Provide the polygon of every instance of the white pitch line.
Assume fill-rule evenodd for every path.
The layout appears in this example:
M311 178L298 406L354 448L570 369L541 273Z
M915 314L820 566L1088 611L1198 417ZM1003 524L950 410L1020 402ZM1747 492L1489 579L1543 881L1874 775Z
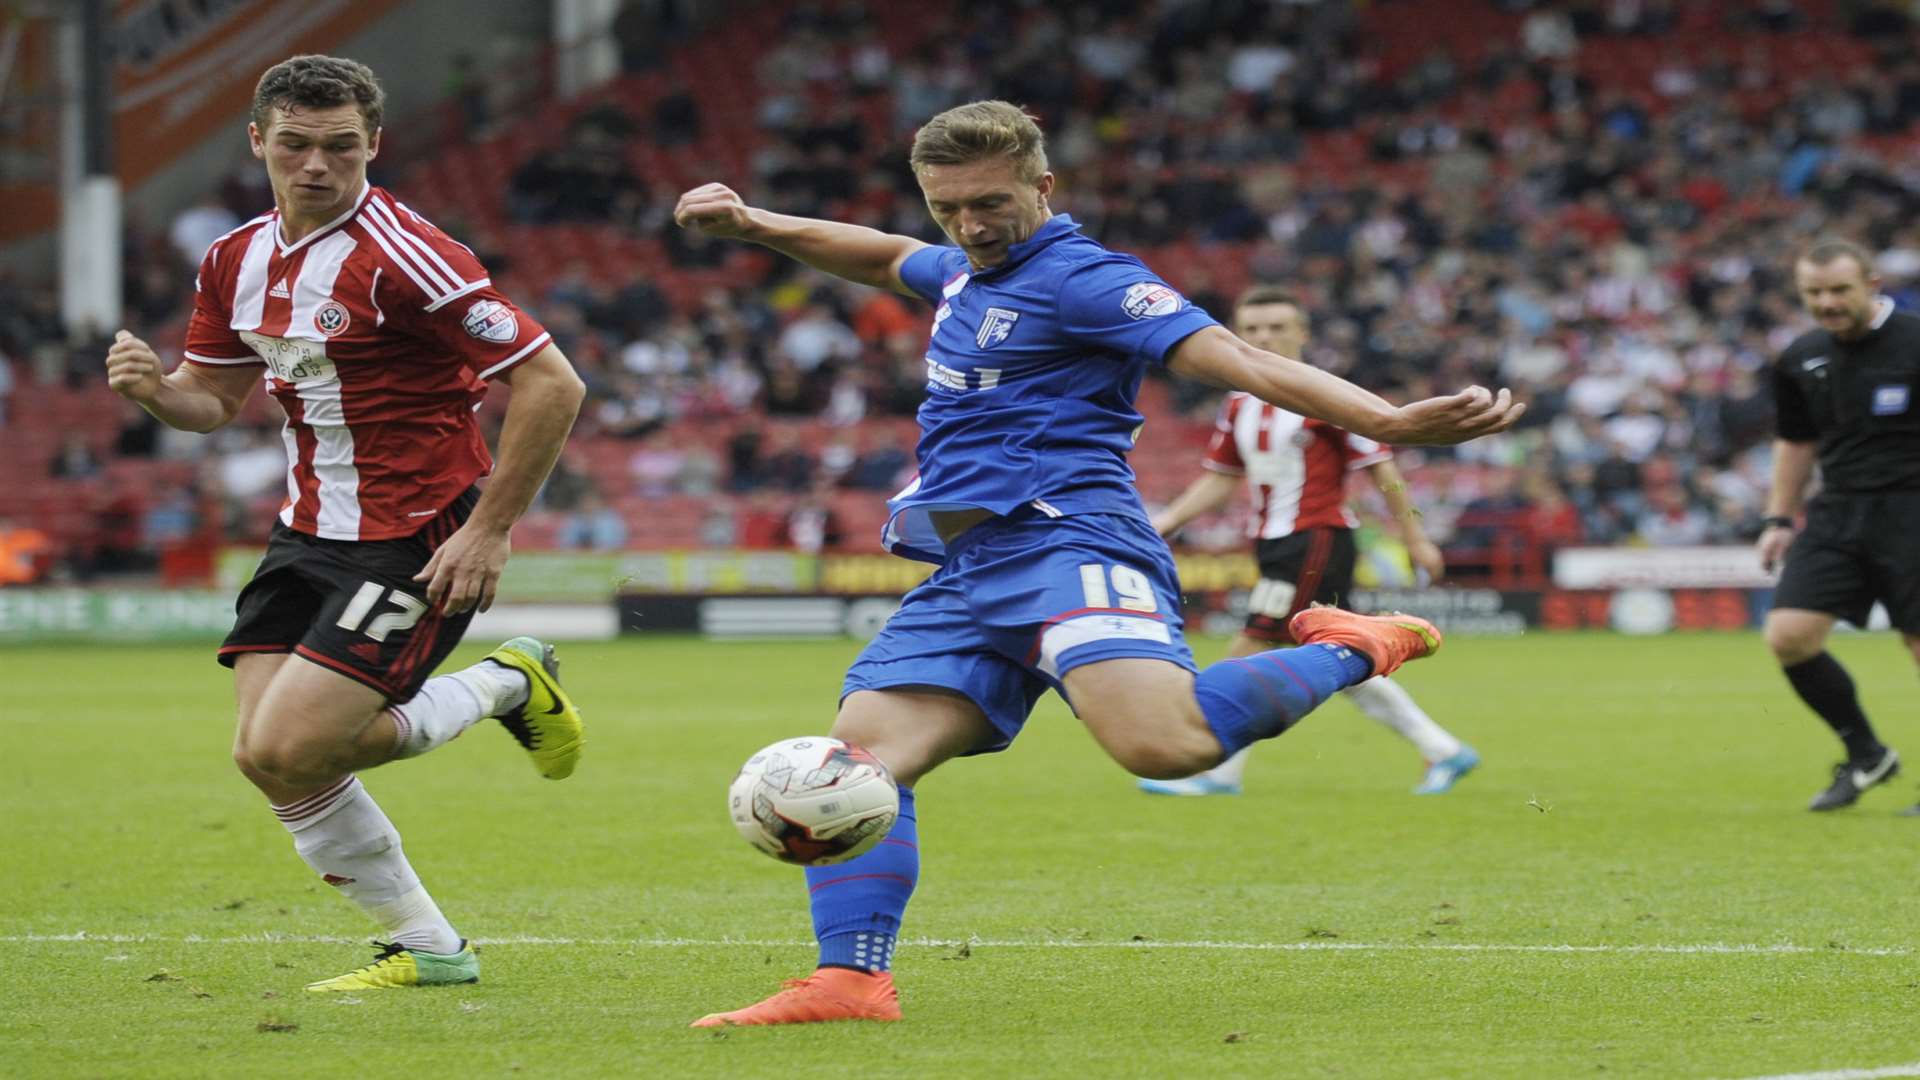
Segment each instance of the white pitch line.
M1915 951L1905 947L1842 948L1789 944L1730 944L1726 943L1597 945L1480 943L1408 943L1327 941L1273 942L1047 939L922 939L901 941L906 946L949 948L961 946L1019 948L1267 951L1290 952L1432 952L1483 953L1738 955L1799 955L1822 954L1904 957ZM366 938L315 935L261 934L209 937L198 935L173 936L80 931L64 934L0 935L0 943L80 942L235 945L284 944L358 944ZM474 937L477 945L556 947L576 946L652 948L697 947L799 947L815 945L813 940L728 938L584 938L529 936Z
M1920 1077L1920 1061L1908 1064L1864 1069L1851 1068L1827 1071L1769 1075L1770 1076L1744 1078L1744 1080L1885 1080L1889 1078L1903 1078Z

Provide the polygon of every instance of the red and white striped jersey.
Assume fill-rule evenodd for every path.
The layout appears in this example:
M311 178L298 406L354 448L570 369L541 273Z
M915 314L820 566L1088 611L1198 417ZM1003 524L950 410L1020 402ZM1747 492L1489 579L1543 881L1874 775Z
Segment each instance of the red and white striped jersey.
M474 414L486 390L486 380L529 358L551 340L547 331L495 290L474 254L381 189L368 185L347 212L294 244L283 242L278 213L262 215L214 242L202 260L185 348L187 362L205 365L262 365L266 387L287 413L283 433L289 461L288 498L279 520L297 530L329 539L376 540L410 536L493 467Z
M1270 540L1312 527L1357 527L1359 521L1346 506L1346 483L1349 472L1392 459L1390 450L1380 444L1320 420L1307 418L1280 408L1238 390L1225 399L1203 465L1229 475L1244 475L1256 503L1247 535Z

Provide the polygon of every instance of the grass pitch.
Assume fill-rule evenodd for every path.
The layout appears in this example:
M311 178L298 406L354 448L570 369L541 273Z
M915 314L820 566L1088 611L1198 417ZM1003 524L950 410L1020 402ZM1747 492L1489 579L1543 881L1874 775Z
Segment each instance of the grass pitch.
M1906 778L1836 815L1804 811L1838 745L1792 697L1755 636L1533 636L1511 640L1461 638L1402 677L1430 713L1481 749L1487 763L1448 797L1409 796L1420 766L1412 750L1339 699L1254 757L1244 797L1176 801L1143 797L1051 698L1008 754L954 762L920 786L923 877L896 961L906 1023L703 1032L684 1026L702 1013L749 1003L811 967L812 948L800 875L749 850L726 822L723 789L745 754L774 738L826 730L851 642L749 644L647 639L561 648L567 677L589 718L588 755L572 780L547 783L491 723L427 758L369 772L366 782L401 829L415 865L459 929L484 943L478 986L320 998L300 986L364 963L370 924L305 870L281 829L229 763L231 683L204 648L1 649L0 779L0 1073L10 1076L292 1076L327 1070L490 1076L941 1076L1742 1077L1920 1062L1920 820L1894 816L1917 795ZM1836 641L1885 737L1920 758L1912 667L1895 639L1861 634Z

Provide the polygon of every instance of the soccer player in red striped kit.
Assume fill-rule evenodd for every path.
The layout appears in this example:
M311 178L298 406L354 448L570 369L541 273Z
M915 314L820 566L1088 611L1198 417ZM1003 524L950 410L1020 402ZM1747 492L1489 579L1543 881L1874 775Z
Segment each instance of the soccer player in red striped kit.
M1314 603L1344 604L1352 585L1356 554L1353 532L1358 523L1345 503L1348 474L1364 469L1386 499L1416 568L1435 580L1445 571L1440 551L1425 536L1388 448L1324 422L1292 413L1237 391L1227 397L1200 476L1152 521L1159 534L1169 537L1194 518L1221 507L1243 483L1256 500L1249 532L1255 540L1261 578L1250 595L1246 625L1230 646L1228 656L1246 656L1291 643L1287 628L1290 617ZM1442 794L1480 762L1477 752L1434 722L1401 686L1378 676L1342 691L1357 707L1417 746L1428 765L1415 794ZM1285 357L1300 357L1309 337L1308 313L1296 295L1275 286L1257 286L1244 293L1235 304L1233 330L1249 343ZM1208 771L1181 780L1140 780L1143 791L1169 795L1238 794L1250 746Z
M269 68L257 85L248 132L253 152L267 167L276 206L213 243L201 263L183 363L168 374L149 345L123 329L107 352L109 386L174 428L209 433L232 420L262 382L286 413L287 497L257 572L238 598L236 623L218 655L234 671L239 714L233 755L241 772L264 794L311 869L366 911L387 932L373 963L307 989L346 991L477 982L478 960L412 871L394 828L355 773L436 748L484 718L498 718L549 779L571 774L583 743L579 714L561 688L551 645L517 637L465 670L428 678L459 641L475 611L489 608L510 550L510 531L550 471L577 413L585 388L546 331L495 289L474 254L366 178L380 147L383 93L372 71L351 60L309 54ZM512 387L495 468L473 414L494 379Z

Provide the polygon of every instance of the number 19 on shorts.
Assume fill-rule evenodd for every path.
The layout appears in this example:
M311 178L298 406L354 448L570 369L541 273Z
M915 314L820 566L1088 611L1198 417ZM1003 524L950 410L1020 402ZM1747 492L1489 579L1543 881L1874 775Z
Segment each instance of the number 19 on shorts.
M1079 566L1079 570L1085 603L1088 608L1103 609L1115 608L1144 613L1154 613L1157 609L1157 601L1150 580L1137 569L1120 564L1106 566L1096 563L1086 563Z

